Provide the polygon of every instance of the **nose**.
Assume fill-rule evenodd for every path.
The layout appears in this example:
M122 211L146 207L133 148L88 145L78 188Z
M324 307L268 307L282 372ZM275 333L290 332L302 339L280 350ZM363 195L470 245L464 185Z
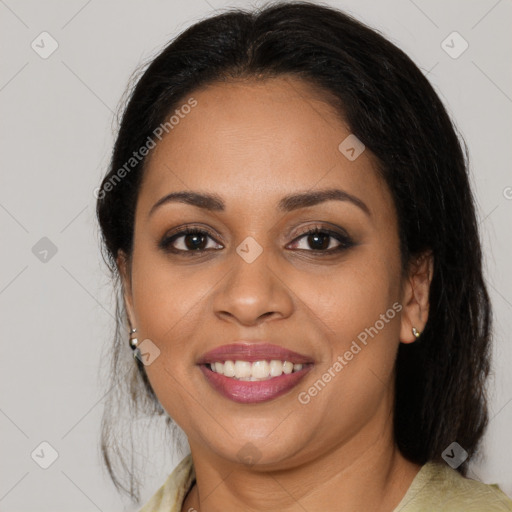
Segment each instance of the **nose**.
M287 318L293 312L293 302L292 293L277 269L272 269L266 249L258 258L250 263L246 261L235 252L233 253L230 271L223 281L221 286L217 288L213 303L215 315L224 320L235 321L244 326L256 325L264 321Z

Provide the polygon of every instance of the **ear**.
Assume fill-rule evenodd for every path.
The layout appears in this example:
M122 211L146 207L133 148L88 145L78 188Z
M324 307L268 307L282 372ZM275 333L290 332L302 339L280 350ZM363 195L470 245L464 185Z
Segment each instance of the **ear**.
M128 256L121 250L119 250L116 262L121 280L124 302L130 325L132 327L137 326L134 312L133 303L131 281L131 265Z
M403 307L401 319L400 341L403 343L410 343L415 342L416 338L412 331L413 327L422 332L428 320L429 306L429 298L430 286L433 276L434 260L432 251L427 251L417 256L413 257L409 264L408 274L403 284L402 295L402 303Z

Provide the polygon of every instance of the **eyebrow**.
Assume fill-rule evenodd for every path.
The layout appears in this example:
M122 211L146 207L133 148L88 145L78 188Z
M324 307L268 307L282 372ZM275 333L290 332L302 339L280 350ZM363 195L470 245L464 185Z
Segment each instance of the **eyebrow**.
M341 189L324 189L322 190L310 191L291 194L284 197L280 200L277 206L279 211L288 212L307 207L313 206L330 200L345 201L352 203L359 208L369 216L371 216L368 206L359 198ZM171 193L163 197L154 204L150 210L148 216L152 215L156 209L165 204L173 202L185 203L200 208L211 211L225 211L225 204L221 197L216 194L202 193L187 191L180 191Z

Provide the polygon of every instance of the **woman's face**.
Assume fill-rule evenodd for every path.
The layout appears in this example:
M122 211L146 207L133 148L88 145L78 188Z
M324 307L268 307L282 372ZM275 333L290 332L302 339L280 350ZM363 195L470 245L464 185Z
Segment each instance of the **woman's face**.
M397 220L390 191L376 172L371 154L350 137L350 130L309 85L296 79L282 78L263 81L213 84L191 95L198 102L151 151L137 204L130 272L120 263L131 324L137 328L139 341L146 340L147 375L163 407L187 434L192 449L200 446L202 455L226 461L249 461L289 468L343 444L359 449L356 439L371 439L391 425L394 364L399 341L413 341L414 312L410 303L408 280L402 281ZM232 360L234 365L217 365L218 371L252 376L273 373L282 375L262 381L246 381L213 372L205 363ZM194 204L172 199L155 206L164 196L178 192L215 196L215 201L203 200ZM204 355L217 347L239 343L212 357ZM200 229L203 233L173 236L186 227ZM290 374L286 361L304 364ZM315 194L329 190L340 191L316 199ZM316 227L320 234L303 234Z

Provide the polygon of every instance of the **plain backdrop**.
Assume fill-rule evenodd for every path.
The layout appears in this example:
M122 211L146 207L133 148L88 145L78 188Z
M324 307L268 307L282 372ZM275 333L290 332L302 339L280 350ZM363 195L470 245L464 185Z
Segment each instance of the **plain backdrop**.
M104 347L109 345L114 326L112 292L99 250L94 191L106 169L114 137L115 113L132 72L187 26L225 7L261 5L265 2L210 0L164 1L78 0L58 1L0 0L1 68L0 72L1 166L0 207L1 243L0 294L2 350L0 360L1 395L0 400L0 510L4 512L127 511L138 508L118 496L100 463L98 441L101 413L107 391L97 379ZM512 411L512 342L512 229L512 175L510 169L512 138L512 86L511 49L512 3L508 0L335 0L325 3L344 9L383 33L413 58L440 94L470 147L472 177L484 245L486 273L495 313L495 336L490 423L485 439L483 457L471 465L472 476L488 483L495 482L512 495L511 439ZM144 454L149 462L142 501L152 496L179 460L165 454L167 447L156 441L154 450ZM450 36L451 56L442 42ZM56 458L46 470L40 466Z

